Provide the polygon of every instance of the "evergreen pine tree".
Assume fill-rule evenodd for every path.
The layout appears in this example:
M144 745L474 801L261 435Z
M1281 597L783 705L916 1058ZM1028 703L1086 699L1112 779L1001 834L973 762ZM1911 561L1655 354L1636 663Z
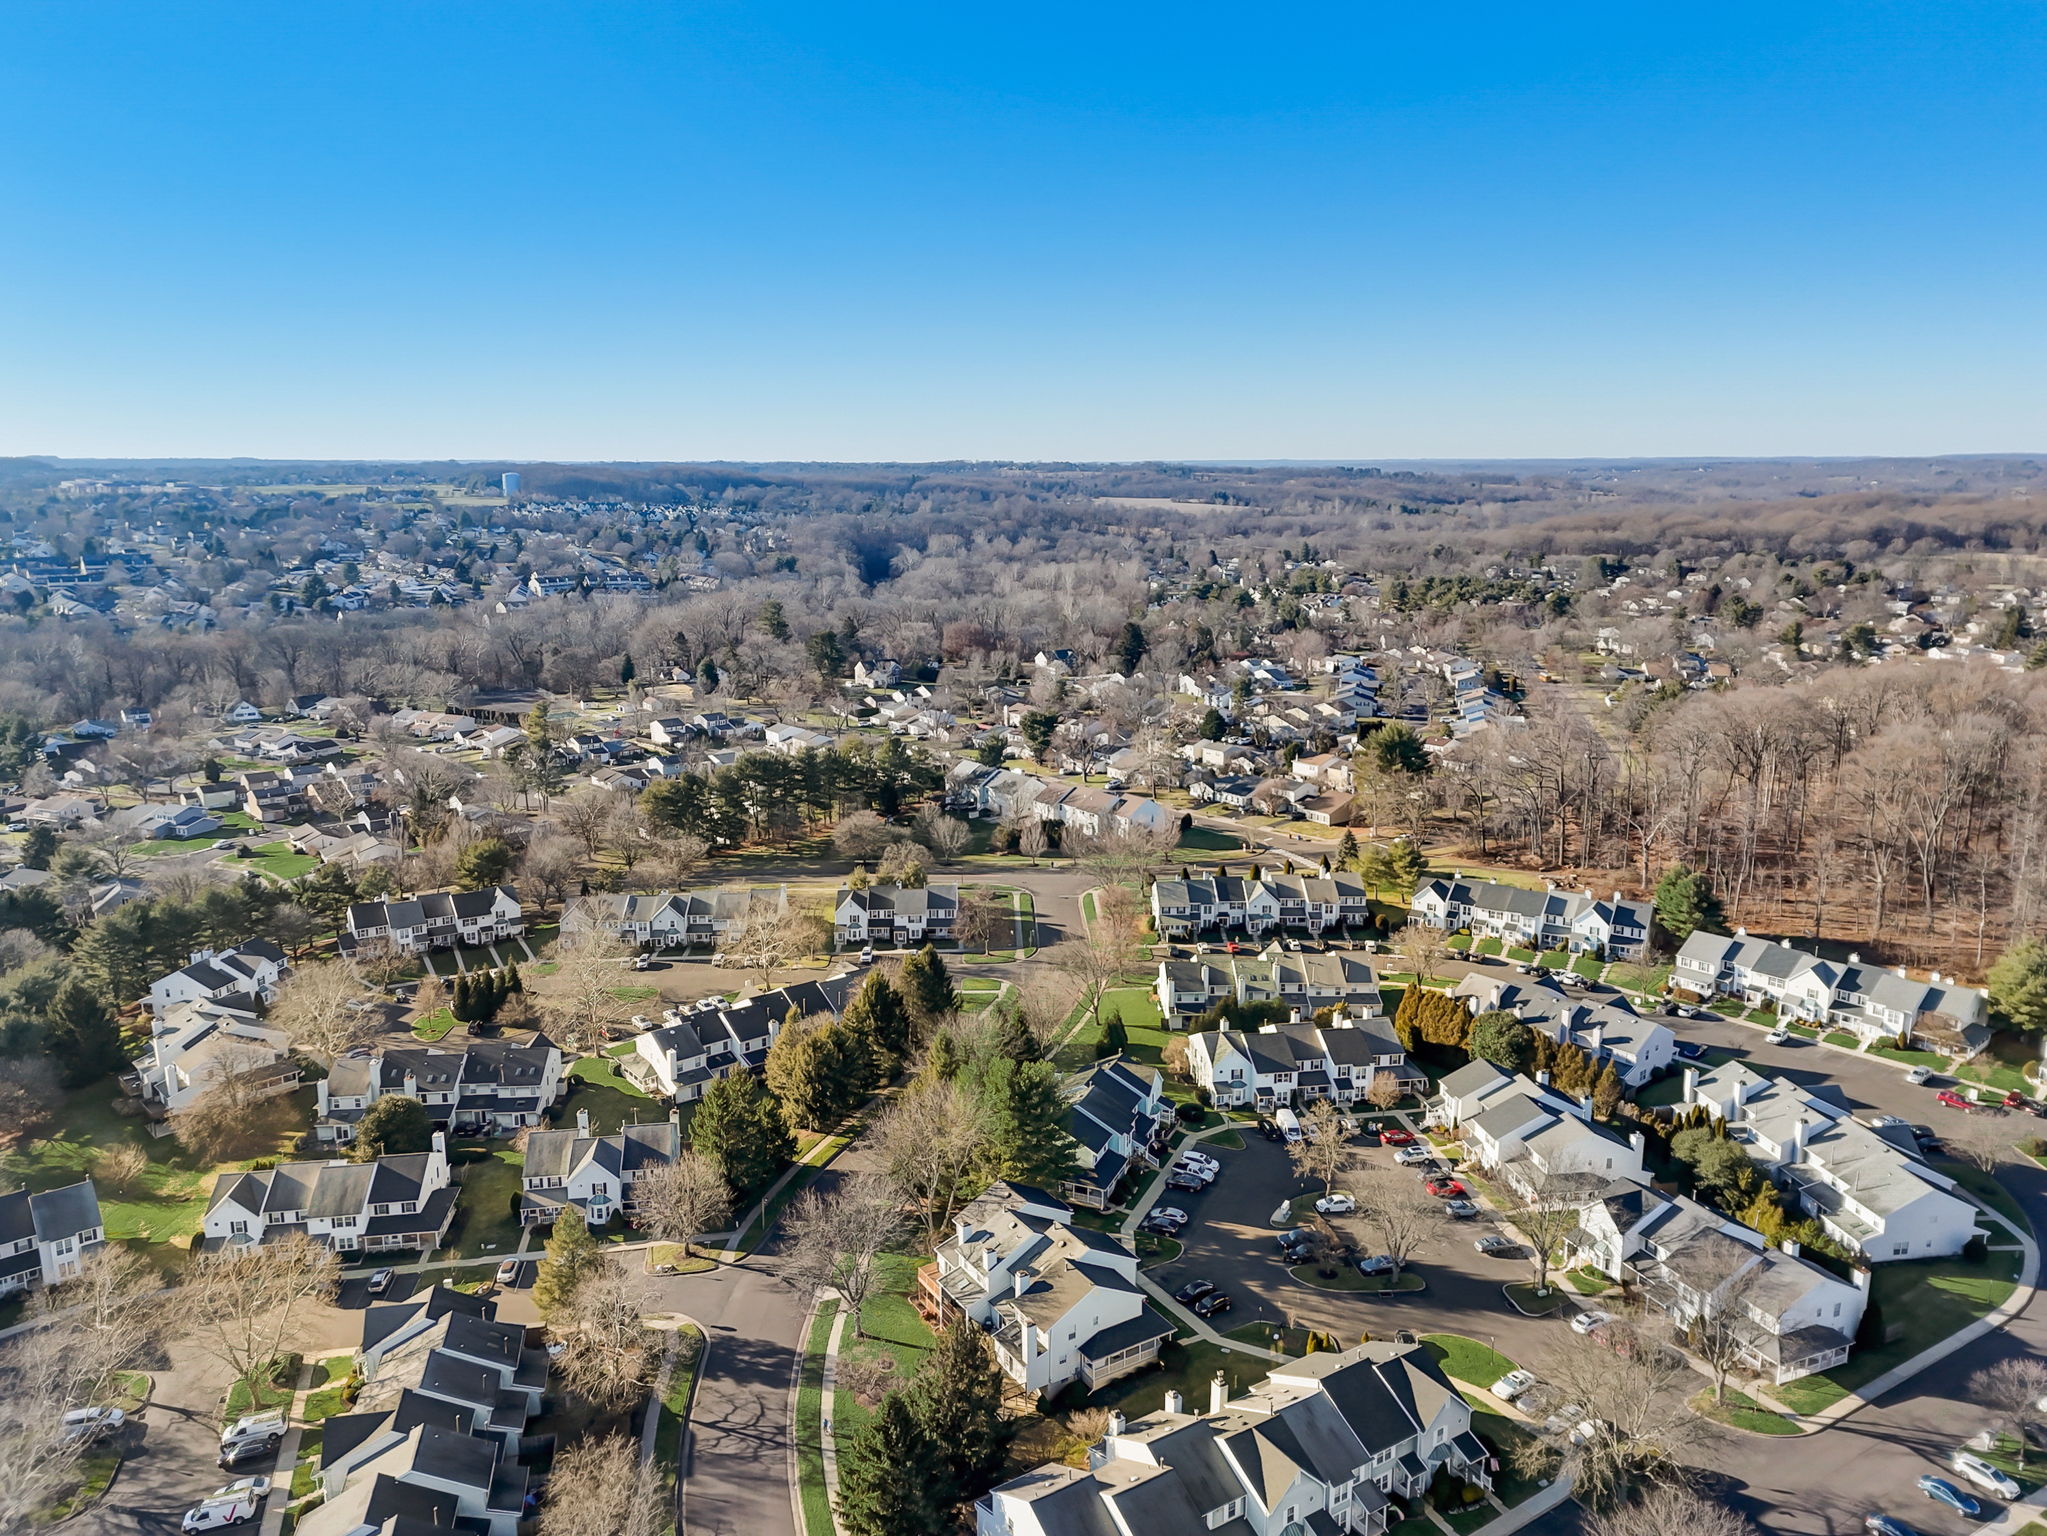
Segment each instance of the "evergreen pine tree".
M940 1332L935 1347L906 1391L911 1411L941 1456L943 1474L934 1492L943 1505L956 1507L977 1500L1000 1479L1016 1428L1003 1411L1004 1379L979 1328L958 1317Z
M1393 878L1391 883L1411 894L1428 874L1428 860L1411 839L1402 838L1395 841L1388 851L1389 871Z
M531 1294L535 1307L546 1317L565 1307L582 1281L605 1260L598 1241L590 1235L580 1208L565 1202L546 1243L544 1256L538 1263Z
M1676 943L1681 944L1700 928L1724 933L1726 922L1724 910L1707 877L1681 863L1671 867L1657 883L1653 900L1656 922Z
M873 1084L888 1082L898 1073L910 1046L910 1016L901 994L880 971L870 971L840 1019L847 1031L864 1046L874 1066Z
M1609 1062L1598 1072L1591 1089L1595 1115L1602 1119L1611 1119L1617 1113L1625 1095L1625 1086L1613 1062Z
M1095 1055L1098 1060L1118 1055L1128 1047L1127 1031L1119 1014L1112 1009L1105 1009L1102 1014L1101 1025L1101 1034L1096 1044Z
M1001 1057L1020 1063L1035 1061L1041 1058L1042 1048L1028 1022L1017 1008L1013 1007L1002 1013L994 1041L994 1048Z
M470 980L466 974L458 974L450 989L450 1013L457 1022L466 1023L471 1021L473 1017Z
M64 1087L85 1086L127 1065L114 1014L97 992L74 977L65 981L56 991L44 1020L48 1052Z
M958 1011L959 999L943 959L932 944L928 943L905 961L901 973L902 997L911 1017L927 1027L939 1019Z
M947 1474L945 1457L917 1419L902 1391L888 1393L866 1425L839 1446L838 1516L849 1536L939 1536L949 1528L948 1512L937 1493Z
M1351 869L1357 857L1358 843L1352 831L1346 829L1336 849L1334 862L1337 868L1347 870Z
M740 1072L716 1080L705 1089L690 1127L692 1147L717 1162L736 1192L749 1196L765 1186L794 1153L794 1141L779 1107L759 1078L750 1072Z
M980 1088L991 1113L990 1153L993 1177L1005 1178L1047 1189L1056 1189L1073 1175L1076 1165L1075 1144L1066 1129L1067 1104L1059 1075L1051 1063L1039 1061L1020 1064L1000 1059L989 1063Z
M513 962L507 969L506 976L508 995L521 995L525 991L522 974L517 963Z
M477 985L476 1009L479 1020L487 1022L495 1018L504 1000L503 981L501 972L493 970L482 973Z
M933 1037L923 1070L936 1080L949 1081L956 1077L964 1062L964 1057L956 1037L950 1030L941 1030Z

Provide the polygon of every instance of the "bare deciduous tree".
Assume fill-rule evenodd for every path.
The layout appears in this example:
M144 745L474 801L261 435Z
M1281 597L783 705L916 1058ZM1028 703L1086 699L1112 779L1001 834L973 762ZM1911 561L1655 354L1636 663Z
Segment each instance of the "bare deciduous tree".
M272 1151L289 1124L289 1108L271 1093L279 1068L255 1047L244 1049L225 1049L214 1059L207 1086L188 1105L169 1116L173 1136L201 1163L215 1164Z
M811 1292L824 1287L834 1287L844 1299L859 1337L861 1309L876 1279L874 1261L903 1230L905 1221L903 1193L890 1179L864 1171L851 1176L828 1195L811 1188L800 1197L786 1225L790 1235L784 1263L785 1276L802 1291Z
M1569 1335L1536 1367L1539 1375L1585 1415L1573 1431L1556 1436L1532 1437L1516 1451L1526 1470L1551 1475L1560 1467L1571 1474L1575 1493L1590 1507L1602 1507L1628 1491L1678 1479L1682 1468L1718 1438L1717 1427L1689 1407L1699 1379L1680 1353L1629 1321L1615 1320L1600 1330L1605 1339Z
M1354 1161L1354 1151L1344 1138L1341 1113L1329 1099L1316 1099L1300 1116L1302 1137L1288 1146L1288 1157L1300 1177L1323 1183L1325 1194L1334 1192L1336 1181Z
M1441 1228L1442 1218L1438 1204L1424 1193L1416 1182L1397 1169L1372 1173L1356 1195L1360 1216L1376 1238L1378 1251L1393 1260L1397 1276L1420 1246Z
M1755 1526L1735 1509L1679 1483L1651 1486L1629 1501L1615 1503L1589 1515L1584 1526L1587 1536L1754 1536Z
M1395 943L1396 951L1420 982L1438 973L1449 953L1446 936L1441 930L1422 922L1410 922L1402 931Z
M636 1225L660 1241L682 1244L686 1254L694 1254L694 1238L700 1233L725 1231L733 1218L733 1193L717 1161L686 1147L672 1163L642 1171L632 1188Z
M585 1437L564 1449L554 1464L539 1518L539 1536L653 1536L663 1525L654 1485L640 1464L637 1441L621 1434Z
M296 1050L325 1064L374 1038L381 1030L381 1020L375 1008L355 1008L348 1005L363 1000L363 981L346 962L336 961L299 966L283 982L268 1017L270 1025L285 1032Z
M193 1261L180 1288L181 1312L190 1337L237 1379L250 1378L280 1356L302 1327L305 1308L332 1299L340 1268L331 1250L300 1232L263 1243L232 1244L199 1254Z
M2018 1466L2025 1467L2031 1429L2047 1420L2040 1403L2047 1397L2047 1361L2033 1356L2012 1356L1977 1371L1969 1380L1970 1399L1992 1410L2016 1442Z
M915 819L915 837L929 850L939 863L949 865L957 861L971 840L971 830L967 822L944 812L936 805L926 805L920 809Z
M987 1149L993 1129L985 1102L978 1096L950 1080L921 1075L906 1086L876 1120L872 1139L890 1176L923 1212L928 1230L934 1231L949 1219L962 1185Z
M567 1344L557 1364L562 1380L576 1395L603 1408L618 1407L636 1397L651 1382L660 1352L661 1337L645 1327L643 1316L652 1299L646 1280L606 1254L578 1281L566 1307L551 1320Z
M0 1148L8 1147L33 1135L48 1123L62 1097L54 1069L41 1057L0 1059Z
M623 964L631 951L615 936L600 930L586 929L572 935L564 934L551 953L558 965L555 975L548 979L541 1005L548 1032L564 1049L580 1053L597 1049L608 1027L627 1021L632 1007L615 994L630 976Z

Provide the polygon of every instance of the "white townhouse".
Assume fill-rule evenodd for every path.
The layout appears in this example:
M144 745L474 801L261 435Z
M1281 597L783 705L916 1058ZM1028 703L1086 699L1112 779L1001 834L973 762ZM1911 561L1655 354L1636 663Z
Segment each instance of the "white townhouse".
M563 932L599 931L645 948L662 949L714 946L745 926L758 910L780 917L790 910L786 886L752 888L733 888L642 894L601 893L579 898L570 904L563 916Z
M176 1003L152 1019L151 1034L128 1079L152 1116L174 1114L188 1108L196 1098L230 1078L240 1078L254 1097L265 1098L293 1091L299 1084L302 1071L292 1055L289 1036L268 1026L253 1012L208 1001Z
M591 1227L601 1226L617 1215L633 1212L633 1185L646 1171L671 1165L683 1150L678 1110L662 1121L624 1126L614 1134L592 1135L588 1110L578 1110L575 1128L537 1131L529 1135L524 1146L519 1216L522 1225L552 1224L565 1206L576 1206Z
M272 1002L288 968L283 950L270 941L258 939L222 950L204 949L191 952L186 966L152 982L146 1001L151 1012L161 1017L176 1005L216 1001L230 1007L245 1009Z
M401 953L417 954L436 949L483 946L524 933L523 909L513 888L503 885L468 891L425 894L412 898L352 905L347 913L347 947L386 942Z
M1249 1106L1263 1110L1325 1098L1346 1105L1364 1097L1381 1076L1389 1077L1407 1091L1426 1085L1426 1078L1408 1059L1384 1018L1338 1014L1326 1025L1299 1023L1269 1025L1254 1031L1226 1030L1196 1032L1188 1037L1188 1071L1192 1080L1218 1108Z
M1577 1046L1600 1065L1611 1064L1627 1088L1640 1089L1677 1060L1676 1035L1665 1025L1640 1017L1616 995L1594 999L1573 995L1552 982L1505 979L1474 969L1453 988L1451 995L1464 1000L1473 1014L1503 1010L1556 1041Z
M1414 1344L1370 1343L1276 1365L1256 1387L1232 1400L1220 1371L1211 1384L1206 1413L1189 1413L1179 1391L1165 1393L1163 1410L1134 1419L1116 1411L1083 1468L1048 1462L998 1486L975 1504L975 1536L1190 1536L1213 1530L1228 1536L1299 1536L1381 1532L1403 1517L1402 1501L1416 1501L1440 1471L1490 1487L1495 1454L1472 1430L1472 1407L1424 1348Z
M1158 1166L1176 1128L1176 1111L1164 1092L1164 1080L1158 1072L1117 1055L1071 1076L1064 1087L1069 1106L1064 1126L1076 1144L1078 1172L1056 1192L1064 1199L1099 1211L1111 1207L1120 1181L1133 1169L1142 1174Z
M456 1190L450 1179L444 1134L436 1130L429 1152L390 1155L366 1162L296 1162L262 1170L219 1174L201 1227L208 1243L259 1243L300 1231L341 1253L439 1247L454 1213Z
M1415 893L1410 906L1412 920L1449 932L1468 931L1475 937L1492 937L1539 952L1558 949L1628 960L1639 960L1647 954L1654 907L1648 902L1628 900L1615 891L1610 899L1597 898L1590 890L1571 892L1547 885L1541 891L1492 882L1439 877L1424 881Z
M322 1482L331 1493L340 1491L354 1465L388 1447L375 1444L381 1436L403 1433L415 1413L429 1423L496 1440L514 1450L541 1405L548 1369L546 1350L528 1345L525 1326L496 1320L497 1301L441 1284L399 1303L373 1304L364 1312L361 1344L353 1359L360 1386L346 1414L327 1419L338 1453L322 1465Z
M937 1244L934 1261L918 1272L917 1304L938 1325L962 1315L989 1332L998 1366L1019 1388L1048 1397L1075 1380L1091 1391L1155 1361L1163 1343L1175 1336L1176 1327L1152 1308L1137 1279L1138 1259L1122 1239L1072 1224L1073 1208L1038 1189L1000 1182L955 1215L952 1235Z
M1457 1132L1476 1165L1509 1181L1524 1197L1550 1203L1579 1196L1618 1177L1646 1183L1641 1132L1626 1138L1593 1121L1590 1098L1574 1101L1540 1082L1505 1070L1490 1062L1476 1059L1441 1079L1425 1120L1432 1126Z
M1733 937L1696 930L1679 950L1670 980L1672 989L1697 997L1734 996L1753 1006L1768 1005L1785 1018L1852 1032L1867 1045L1920 1036L1956 1054L1973 1055L1989 1040L1987 994L1933 972L1926 983L1912 980L1903 968L1889 969L1865 963L1852 953L1845 962L1827 960L1794 947L1786 940L1756 939L1739 928Z
M1580 1209L1578 1226L1567 1243L1566 1263L1585 1263L1616 1279L1635 1283L1648 1302L1670 1318L1680 1333L1702 1315L1730 1320L1737 1333L1742 1364L1778 1384L1836 1366L1848 1359L1867 1301L1868 1269L1856 1268L1854 1280L1844 1279L1799 1256L1796 1242L1773 1248L1759 1233L1682 1195L1668 1194L1622 1179L1606 1187Z
M105 1233L94 1183L89 1179L39 1193L19 1190L0 1195L0 1296L76 1278L84 1259L104 1245Z
M1725 1121L1729 1138L1743 1146L1828 1234L1870 1262L1950 1256L1959 1252L1976 1232L1977 1210L1958 1190L1954 1181L1854 1119L1843 1109L1782 1078L1764 1078L1736 1061L1708 1071L1684 1070L1684 1105L1703 1105L1715 1118Z
M535 1125L565 1094L562 1051L544 1036L536 1034L525 1044L501 1039L471 1040L457 1050L430 1046L388 1046L348 1054L336 1060L327 1076L316 1084L315 1134L322 1143L345 1144L354 1139L356 1125L371 1105L384 1095L395 1094L420 1100L435 1126L462 1135L508 1136Z
M1278 928L1297 928L1313 933L1370 922L1368 890L1358 877L1342 871L1325 877L1272 873L1243 878L1226 876L1154 881L1150 897L1157 930L1165 938L1206 930L1242 928L1256 935Z
M1302 1018L1332 1006L1365 1018L1383 1015L1383 1001L1375 968L1362 952L1290 953L1275 943L1256 956L1206 956L1186 961L1161 961L1153 990L1167 1028L1185 1027L1217 1002L1230 998L1242 1003L1281 1002Z
M839 1016L863 977L856 971L818 981L807 981L735 1002L709 998L688 1009L670 1009L662 1026L635 1036L633 1053L619 1058L620 1071L642 1091L680 1106L700 1099L708 1083L739 1070L760 1070L773 1041L792 1008L800 1017L815 1014Z
M497 1435L470 1434L462 1425L466 1416L459 1406L416 1395L402 1407L378 1415L350 1414L328 1420L322 1439L320 1474L326 1498L303 1515L295 1528L300 1536L394 1536L412 1532L463 1531L472 1536L516 1536L529 1494L531 1470L516 1460L517 1450Z
M959 891L958 885L933 885L917 888L873 884L863 888L840 887L833 902L835 937L840 944L878 944L893 947L919 947L927 941L948 939L958 915Z

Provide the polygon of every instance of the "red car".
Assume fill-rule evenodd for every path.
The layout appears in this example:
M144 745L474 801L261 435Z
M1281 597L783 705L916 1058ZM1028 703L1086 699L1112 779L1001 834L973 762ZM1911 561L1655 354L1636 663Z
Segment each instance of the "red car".
M1965 1110L1975 1107L1970 1101L1950 1090L1940 1090L1936 1096L1937 1102L1947 1107Z
M1465 1187L1454 1178L1439 1178L1428 1181L1424 1186L1427 1192L1433 1196L1443 1199L1462 1198L1467 1194Z
M1381 1130L1380 1138L1383 1145L1397 1147L1411 1145L1417 1140L1414 1134L1403 1129L1394 1127Z

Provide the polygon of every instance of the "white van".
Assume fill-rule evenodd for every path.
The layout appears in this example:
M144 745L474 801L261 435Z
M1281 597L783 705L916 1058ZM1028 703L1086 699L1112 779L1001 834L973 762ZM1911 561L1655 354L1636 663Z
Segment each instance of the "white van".
M1290 1108L1281 1108L1275 1111L1273 1118L1283 1134L1284 1140L1289 1144L1299 1143L1303 1139L1301 1127L1298 1117Z

